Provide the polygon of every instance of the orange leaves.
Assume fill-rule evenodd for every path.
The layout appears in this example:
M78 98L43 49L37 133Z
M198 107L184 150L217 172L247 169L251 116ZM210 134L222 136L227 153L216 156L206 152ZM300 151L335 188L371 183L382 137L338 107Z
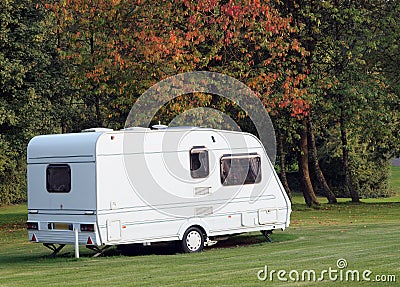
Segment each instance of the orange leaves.
M229 45L231 42L232 37L233 39L233 32L227 32L225 35L225 44Z
M170 41L172 44L176 44L177 42L177 38L173 31L170 31L169 35L170 33Z
M86 82L88 88L98 89L102 84L109 93L123 95L131 84L135 76L141 88L155 81L183 71L202 70L216 71L228 74L246 82L258 93L267 107L275 109L289 108L295 116L307 109L305 94L300 87L305 78L305 72L292 72L303 63L304 50L297 39L292 39L294 30L289 19L280 16L277 11L268 1L254 0L237 1L205 0L134 1L130 0L63 0L47 8L57 10L62 41L60 51L72 66L71 73L76 73L76 78ZM200 102L208 99L198 98Z
M236 5L233 1L229 1L227 4L222 6L221 9L224 14L225 12L225 15L230 16L236 20L240 20L246 12L240 5Z
M250 2L253 2L251 3L256 9L260 9L261 8L261 4L260 0L255 0Z
M195 25L197 21L197 19L195 15L190 15L188 20L191 25Z
M292 100L292 116L294 117L298 117L307 116L309 113L310 108L310 104L308 103L303 99L296 99L296 98Z
M298 51L299 51L300 48L298 40L295 38L294 40L293 38L292 44L291 42L292 48L293 50Z

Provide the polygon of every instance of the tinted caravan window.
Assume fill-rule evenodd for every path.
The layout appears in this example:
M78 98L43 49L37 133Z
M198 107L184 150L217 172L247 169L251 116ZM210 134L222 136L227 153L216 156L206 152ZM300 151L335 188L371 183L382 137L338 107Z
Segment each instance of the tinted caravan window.
M71 170L69 165L65 164L50 164L52 165L48 165L46 172L46 187L48 192L61 193L66 193L70 192L71 188Z
M246 155L224 155L221 159L220 163L221 181L223 185L234 185L253 184L261 182L261 160L259 155L252 155L248 154Z
M209 162L208 151L204 148L206 147L195 147L190 150L190 171L192 178L204 178L208 176L209 174Z

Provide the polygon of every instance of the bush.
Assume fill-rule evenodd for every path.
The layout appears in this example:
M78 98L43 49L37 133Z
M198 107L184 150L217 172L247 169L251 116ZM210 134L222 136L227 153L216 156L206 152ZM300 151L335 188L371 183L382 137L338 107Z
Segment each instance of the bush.
M18 160L8 158L7 161L4 161L5 157L2 156L0 162L0 206L3 205L19 203L23 202L27 200L26 185L26 174L25 170L26 164L18 164Z
M10 143L4 136L0 135L0 206L3 205L24 202L22 201L26 201L26 171L25 156L16 151L12 148Z
M353 183L361 198L365 198L388 197L393 195L389 188L390 170L391 164L389 160L366 145L361 143L352 143L349 153L350 166ZM336 196L341 197L349 197L350 195L345 185L345 177L342 165L342 160L340 156L341 152L341 147L339 143L334 150L329 151L322 149L320 153L320 165L329 184Z

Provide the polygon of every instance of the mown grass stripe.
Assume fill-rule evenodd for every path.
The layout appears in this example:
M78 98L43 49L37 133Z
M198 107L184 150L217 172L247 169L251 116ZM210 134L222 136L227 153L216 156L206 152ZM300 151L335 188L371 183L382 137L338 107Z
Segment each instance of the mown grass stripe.
M360 270L370 269L376 274L395 274L400 281L400 273L398 259L400 228L398 221L400 217L400 203L380 203L376 201L357 205L345 203L334 206L323 204L319 210L308 209L301 205L294 204L293 221L291 227L283 232L275 232L272 236L274 243L267 243L259 233L247 234L236 236L199 254L187 254L123 256L118 255L113 248L105 257L95 258L89 257L91 252L81 248L82 259L74 260L72 246L66 247L65 252L69 252L69 256L50 259L45 257L50 252L41 245L29 243L23 223L26 217L26 205L1 208L0 231L0 286L27 286L31 287L40 286L282 286L342 286L344 282L287 282L283 284L277 280L261 282L257 279L257 271L267 265L271 268L289 270L294 269L300 271L307 269L314 269L318 272L329 267L335 268L338 258L346 258L350 267ZM396 283L351 282L350 286L396 286Z

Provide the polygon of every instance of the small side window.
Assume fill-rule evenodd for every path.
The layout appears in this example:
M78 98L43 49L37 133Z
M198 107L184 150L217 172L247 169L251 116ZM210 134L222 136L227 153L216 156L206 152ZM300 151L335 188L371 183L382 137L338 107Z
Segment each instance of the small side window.
M226 155L222 157L220 163L221 179L221 183L226 186L233 185L255 184L261 182L261 161L260 156L251 154L245 155Z
M51 164L47 166L46 173L46 188L48 192L55 193L66 193L70 192L71 188L71 170L69 165L65 164Z
M208 151L204 148L206 147L195 147L190 150L190 171L192 178L204 178L208 176L209 174L209 162Z

